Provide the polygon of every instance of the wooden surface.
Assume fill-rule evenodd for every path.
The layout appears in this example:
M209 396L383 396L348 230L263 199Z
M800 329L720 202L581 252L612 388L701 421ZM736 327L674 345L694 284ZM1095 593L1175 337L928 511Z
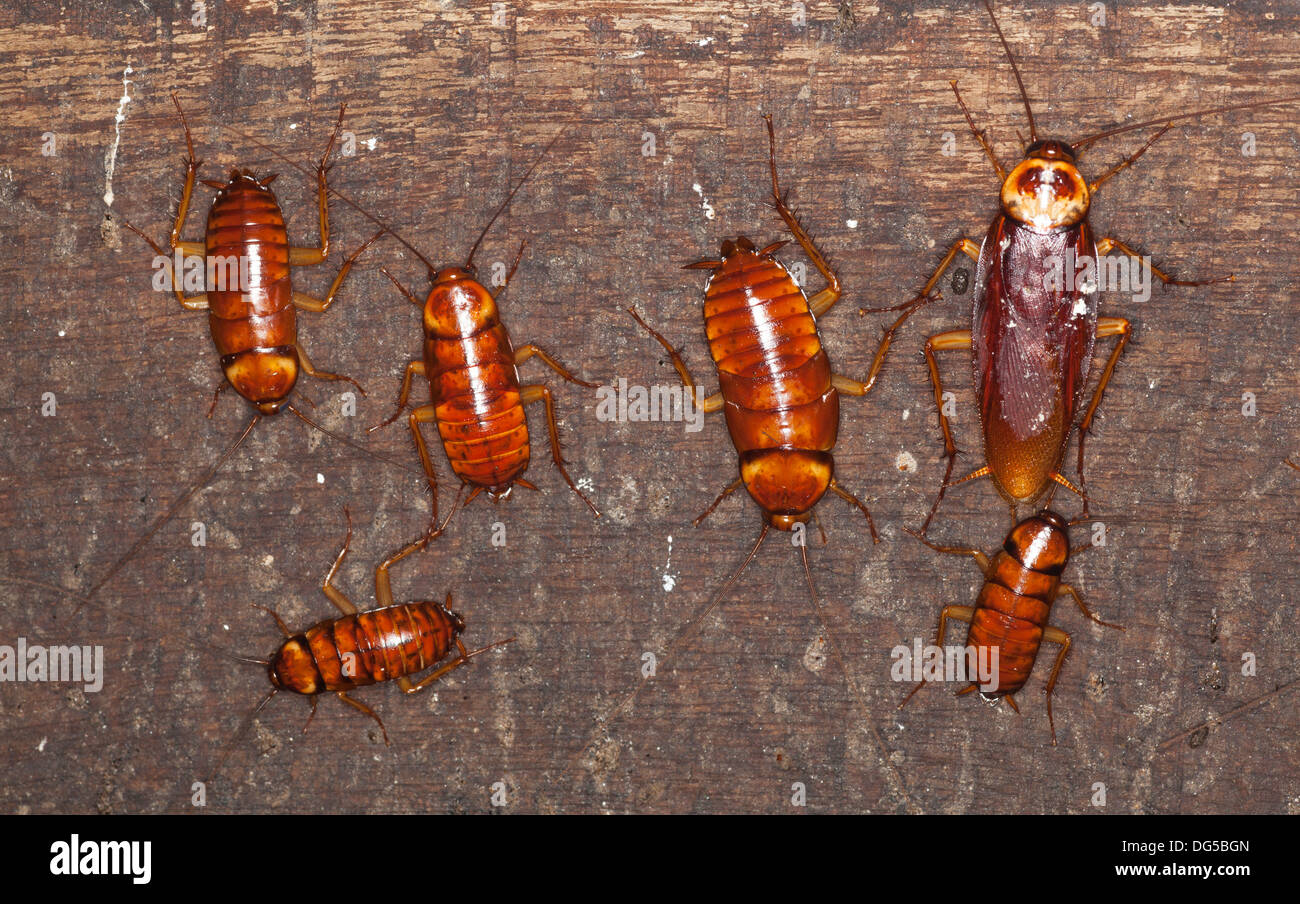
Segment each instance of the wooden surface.
M1060 747L1049 746L1042 661L1015 714L931 687L896 713L907 686L890 680L890 648L932 636L942 605L971 603L980 577L968 561L934 554L900 531L921 521L943 471L921 350L924 334L967 325L970 296L952 291L904 329L875 392L843 403L837 474L872 507L883 541L873 547L861 517L833 498L817 509L830 542L810 545L818 590L859 699L824 645L796 554L781 535L769 543L696 637L669 656L628 717L599 723L634 686L644 650L663 651L748 551L761 524L753 502L734 496L698 529L689 523L734 475L735 459L720 418L691 434L679 424L601 423L594 395L529 362L524 374L555 389L567 459L605 516L595 521L550 465L539 411L532 411L534 492L469 506L436 545L394 575L398 599L455 597L474 643L519 636L416 698L382 686L358 693L384 717L394 744L386 749L373 724L329 697L304 735L308 703L282 694L268 705L207 787L212 811L490 812L493 783L504 782L509 811L790 811L794 783L807 786L807 811L1171 813L1300 811L1294 692L1162 751L1159 743L1299 675L1294 522L1300 479L1282 460L1299 448L1295 106L1183 124L1098 194L1092 221L1185 277L1235 272L1236 283L1156 292L1144 305L1109 293L1101 313L1131 317L1136 329L1088 446L1090 489L1111 534L1066 572L1102 617L1128 626L1124 633L1090 625L1064 600L1052 620L1076 637L1054 700ZM208 179L236 164L274 172L294 242L316 240L311 180L232 131L249 133L304 164L319 155L340 101L358 149L332 169L332 183L440 262L461 260L492 209L558 128L570 129L485 242L480 262L508 261L523 238L531 244L501 307L516 342L539 342L590 380L673 383L672 367L622 310L633 303L680 346L710 392L716 384L699 325L703 278L678 269L740 232L762 243L786 237L768 206L760 111L775 115L785 184L842 277L847 295L819 324L837 372L863 374L884 320L857 310L905 300L960 234L979 238L996 208L996 182L948 90L952 78L1008 161L1026 130L1013 79L980 4L809 3L803 28L791 3L507 3L428 3L210 4L201 29L179 5L119 1L0 12L0 432L0 573L87 588L241 431L250 410L231 393L205 418L219 372L204 320L150 289L150 251L120 225L123 218L164 238L181 188L183 140L168 94L182 95ZM206 778L267 686L264 674L219 652L265 658L279 640L264 604L301 629L335 612L318 587L342 539L345 503L359 528L339 583L359 606L373 605L371 566L424 528L428 506L420 477L375 462L283 415L263 423L229 465L80 613L71 597L11 582L0 583L0 642L103 644L107 675L99 694L62 684L0 684L1 809L20 812L189 810L190 783ZM1071 139L1123 121L1300 90L1300 7L1284 2L1107 4L1108 26L1092 27L1086 3L1004 3L1000 11L1045 133ZM363 428L390 414L404 362L419 353L418 317L377 270L382 263L421 288L424 268L390 239L366 256L329 313L299 318L315 363L357 377L371 394L344 418L336 384L300 383L323 423L413 468L417 458L402 424L366 440ZM1007 530L1007 510L986 481L952 490L932 535L992 550ZM942 362L958 401L959 467L977 467L980 447L964 355ZM357 211L333 202L336 249L351 250L374 230ZM1104 142L1082 160L1091 177L1140 146L1146 132ZM342 255L294 275L296 287L323 292ZM210 192L200 188L186 237L199 238ZM206 524L207 547L190 545L191 523ZM56 393L57 416L40 416L45 392ZM55 133L57 156L40 155L44 132ZM1243 132L1255 134L1256 156L1242 156Z

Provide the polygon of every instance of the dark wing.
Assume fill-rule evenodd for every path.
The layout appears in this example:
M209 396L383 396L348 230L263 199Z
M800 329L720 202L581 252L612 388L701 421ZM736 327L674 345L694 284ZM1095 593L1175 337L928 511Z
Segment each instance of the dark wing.
M1057 405L1066 405L1064 423L1072 423L1088 376L1096 331L1097 307L1095 248L1086 222L1051 234L1036 233L999 214L992 225L982 246L976 274L976 296L972 325L973 362L983 417L987 423L996 402L1002 419L1018 439L1028 439L1047 429ZM1093 262L1091 281L1077 278L1077 263L1090 257Z

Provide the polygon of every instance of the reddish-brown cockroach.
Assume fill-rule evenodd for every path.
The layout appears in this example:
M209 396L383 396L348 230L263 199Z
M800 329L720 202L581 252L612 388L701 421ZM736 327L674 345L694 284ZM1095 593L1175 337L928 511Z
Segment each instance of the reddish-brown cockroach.
M995 686L989 687L971 683L959 695L979 690L983 699L995 706L1003 697L1018 714L1019 709L1013 697L1027 682L1043 641L1061 645L1045 689L1053 747L1056 743L1051 697L1063 663L1071 645L1071 635L1047 623L1055 599L1070 594L1086 617L1099 624L1124 630L1121 626L1101 620L1088 609L1077 589L1060 579L1072 553L1083 550L1071 550L1067 523L1058 513L1045 509L1013 526L1000 550L991 558L974 548L938 546L916 532L905 529L939 552L969 556L979 565L985 580L974 606L945 606L941 613L936 646L943 648L949 618L969 623L967 650L997 650ZM900 710L926 682L922 679L899 705Z
M381 718L366 705L348 696L349 690L395 679L404 693L415 694L480 654L513 641L512 637L469 652L460 638L466 627L463 618L451 608L452 597L449 592L446 602L428 601L394 604L389 569L424 543L417 541L382 562L375 570L375 595L379 608L362 612L332 583L347 554L352 534L350 515L345 508L347 531L344 543L320 587L344 615L322 621L303 632L291 632L277 613L259 605L272 616L286 638L271 660L251 660L267 667L272 689L252 713L254 717L281 689L311 697L313 718L318 694L329 692L379 723L386 745L389 740ZM455 648L456 658L413 683L411 678L445 659Z
M1074 142L1039 138L1030 102L1010 48L998 24L989 0L984 0L1020 90L1031 136L1023 161L1008 173L962 100L955 81L951 85L968 124L1001 180L1001 208L980 246L963 237L952 246L922 291L929 294L959 252L977 261L971 329L948 330L926 339L925 355L937 405L947 461L943 484L920 532L924 536L949 486L988 475L1010 506L1014 522L1018 505L1035 503L1055 481L1081 496L1086 516L1089 501L1083 476L1084 444L1106 386L1132 333L1128 319L1097 316L1097 281L1076 277L1077 265L1094 262L1115 249L1141 264L1142 258L1122 241L1107 237L1095 241L1087 218L1091 201L1103 184L1133 163L1177 122L1230 111L1290 102L1300 97L1228 105L1108 129ZM957 449L948 420L935 351L970 348L984 444L984 465L958 481L950 482ZM1089 183L1075 165L1079 154L1100 139L1151 126L1162 126L1139 150ZM1085 411L1082 405L1097 337L1119 337ZM1078 489L1059 471L1073 429L1078 429ZM1151 273L1165 285L1196 286L1233 279L1178 280L1151 266Z
M208 311L210 330L224 374L208 413L210 418L222 391L232 385L256 410L247 427L200 481L172 505L87 593L92 597L173 514L182 504L207 483L242 444L262 417L272 415L285 408L313 427L373 456L369 450L317 424L288 401L301 370L322 380L346 380L365 393L352 378L314 369L296 333L296 310L327 311L357 257L383 233L377 233L346 259L323 300L292 288L291 268L325 262L331 249L327 196L327 163L343 122L343 106L317 170L320 246L290 246L280 205L269 186L276 174L259 179L247 170L233 168L227 182L201 180L218 191L208 214L205 241L181 241L199 166L189 126L177 96L171 95L184 128L187 150L185 183L166 251L204 262L204 271L217 277L204 293L187 296L169 255L153 239L129 223L125 224L169 264L172 292L186 311Z
M724 411L729 434L739 456L739 475L694 522L697 526L730 494L743 485L763 512L763 529L745 564L756 554L770 528L789 531L807 523L821 497L829 490L864 512L874 542L880 542L868 508L839 484L834 475L833 451L838 433L840 392L864 397L874 385L895 332L919 300L885 332L865 381L860 382L834 373L819 337L816 318L830 309L841 296L840 280L781 195L776 166L774 127L766 115L773 205L796 241L828 283L826 287L809 299L784 265L773 256L787 242L779 241L759 250L744 236L722 242L722 258L691 263L685 268L710 270L704 306L704 326L721 385L718 392L699 401L695 380L677 350L633 310L628 312L667 352L684 385L705 412ZM807 567L806 544L800 544Z
M423 311L423 357L407 363L395 412L388 419L370 428L370 433L394 422L407 407L414 376L427 377L432 401L410 412L408 422L432 496L431 537L438 518L437 478L419 424L436 422L444 451L456 476L472 489L466 503L484 491L494 501L507 497L515 485L537 489L523 477L530 460L530 439L524 405L544 401L553 461L568 485L598 517L600 513L572 480L562 458L551 390L543 384L522 385L516 366L535 356L566 380L593 389L597 385L575 377L546 351L531 343L515 349L500 317L495 296L477 280L473 257L485 235L560 136L556 136L501 204L480 233L464 264L429 269L432 286L423 303L385 269L384 272L407 300ZM505 278L504 291L522 258L525 241Z

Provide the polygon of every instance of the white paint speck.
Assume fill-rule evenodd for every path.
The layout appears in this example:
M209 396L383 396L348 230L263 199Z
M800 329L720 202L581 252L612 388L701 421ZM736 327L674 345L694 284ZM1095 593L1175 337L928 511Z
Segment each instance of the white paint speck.
M851 229L856 229L860 222L856 219L850 219L846 221L846 226Z
M44 752L48 739L47 737L43 737L39 743L36 748L38 752Z
M373 137L367 139L366 144L368 150L373 151L377 148L377 138Z
M66 336L66 331L63 330L59 330L57 335L61 338L62 338Z
M318 472L316 476L318 484L325 484L325 478L323 474Z
M1083 297L1076 300L1072 309L1072 315L1077 318L1081 318L1086 316L1088 312L1088 303Z
M295 130L299 127L297 123L291 123L289 127L290 130Z
M699 46L704 47L714 43L715 39L714 37L706 37L694 42Z
M902 472L916 472L918 467L915 457L905 450L899 452L895 460L895 464L898 470Z
M663 588L666 593L671 592L675 588L676 578L674 574L670 572L673 538L670 534L667 539L668 547L668 553L664 571L662 577Z
M272 566L275 560L273 555L267 554L263 560L263 565L268 568Z
M714 209L705 195L699 182L693 184L693 189L701 199L702 205L702 209L706 219L711 220L715 219L715 213Z
M124 70L122 79L123 91L115 118L115 134L113 142L106 155L105 162L105 191L103 197L105 204L111 207L114 201L114 193L112 187L112 180L115 169L117 152L120 144L120 126L126 119L126 107L132 100L129 94L129 75L134 71L128 62Z
M907 421L910 416L910 409L905 409L902 413L902 420Z
M579 489L585 492L590 492L594 490L594 485L590 477L581 477L576 482Z

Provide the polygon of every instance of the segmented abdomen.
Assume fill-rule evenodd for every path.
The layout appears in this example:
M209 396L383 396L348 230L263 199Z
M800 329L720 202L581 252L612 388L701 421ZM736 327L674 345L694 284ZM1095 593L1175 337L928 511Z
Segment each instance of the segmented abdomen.
M454 472L466 482L493 491L505 491L528 467L530 452L528 425L520 397L520 388L511 341L505 328L494 315L481 327L463 336L449 338L426 334L425 349L426 372L430 381L441 441Z
M998 649L998 685L995 691L985 691L990 697L1017 692L1027 681L1036 659L1051 606L1059 586L1059 575L1036 570L1025 565L1004 549L994 556L977 601L967 640L968 646Z
M206 240L207 257L233 263L233 267L218 266L225 279L237 275L247 278L246 286L226 281L221 289L208 288L210 330L226 376L239 394L255 404L280 402L289 396L297 379L296 322L288 260L289 246L282 213L273 192L246 176L233 179L216 197L208 217Z
M325 691L343 691L419 673L446 657L452 648L458 632L447 612L437 603L423 602L396 605L324 621L285 642L279 658L286 685L301 693L319 693Z
M741 457L742 476L751 495L767 512L789 514L808 512L825 491L833 471L832 453L838 430L838 394L831 384L831 370L806 298L785 267L769 257L741 250L728 255L711 279L706 293L705 323L711 354L718 370L729 434Z

